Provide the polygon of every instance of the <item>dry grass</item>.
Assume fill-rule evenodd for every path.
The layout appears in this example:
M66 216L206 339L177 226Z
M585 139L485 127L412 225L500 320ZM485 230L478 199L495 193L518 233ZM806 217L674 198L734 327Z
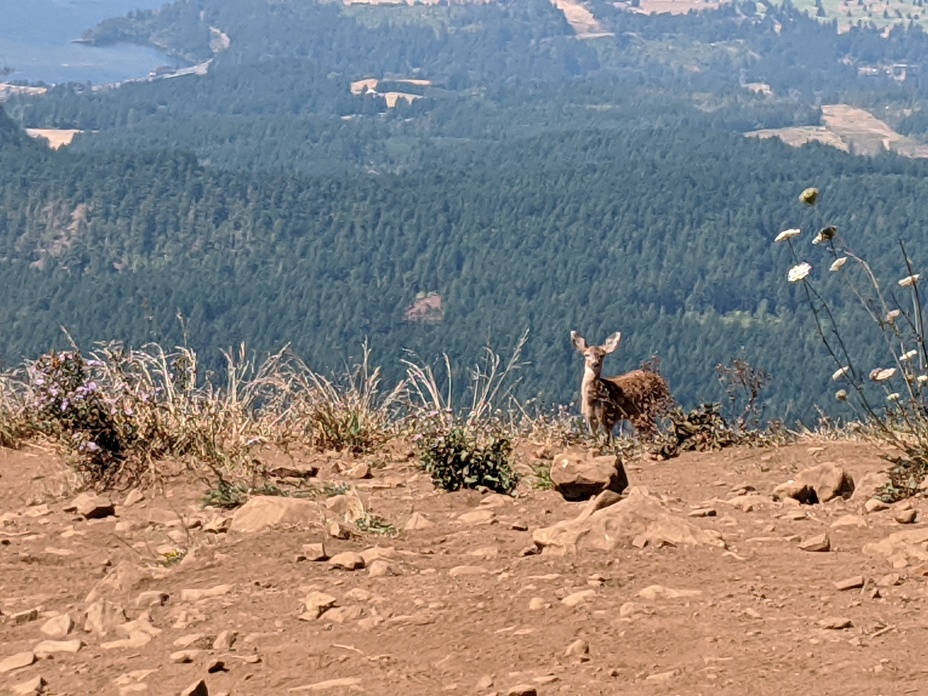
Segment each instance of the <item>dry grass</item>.
M73 129L42 129L28 128L24 130L32 138L46 140L51 149L58 149L64 146L70 145L75 135L84 131Z

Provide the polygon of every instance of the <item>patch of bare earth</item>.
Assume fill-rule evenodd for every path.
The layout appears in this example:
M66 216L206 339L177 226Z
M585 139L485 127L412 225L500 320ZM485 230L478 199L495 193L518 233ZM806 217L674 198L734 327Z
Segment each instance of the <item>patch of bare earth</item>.
M820 142L843 150L865 155L877 154L880 150L888 150L907 157L920 158L928 157L928 147L896 132L887 124L865 110L845 105L828 105L822 107L824 125L817 127L800 127L758 130L747 133L748 136L761 138L778 137L789 145L798 147L809 142Z
M642 14L685 14L691 11L710 10L718 9L724 3L716 0L640 0L636 7L629 2L619 2L614 4Z
M613 35L606 31L590 10L575 0L552 0L553 4L564 14L565 18L579 38L594 38Z
M24 130L30 137L38 139L45 139L53 150L65 146L70 145L75 135L84 131L73 129L38 129L28 128Z
M460 694L715 695L928 693L928 578L928 503L922 499L868 512L866 493L810 505L774 498L772 490L810 466L832 461L860 479L884 466L875 450L861 443L806 441L777 449L689 453L668 462L633 461L626 466L631 485L648 487L650 506L701 531L719 533L725 546L621 543L610 552L587 548L565 555L534 553L533 532L577 516L587 503L565 502L557 492L533 490L525 479L514 498L471 491L449 494L436 491L404 443L363 460L333 453L295 456L281 486L293 484L294 471L318 469L311 486L340 496L256 498L236 514L202 506L205 483L192 477L170 479L163 488L76 500L64 465L42 451L0 453L0 692L47 683L48 693L76 696L91 694ZM398 530L394 537L365 531L350 522L360 515L387 521ZM520 455L520 469L550 461L551 452L533 448ZM911 544L891 545L900 531L911 535ZM821 534L828 538L826 551L814 543ZM871 542L882 542L887 554L874 551Z

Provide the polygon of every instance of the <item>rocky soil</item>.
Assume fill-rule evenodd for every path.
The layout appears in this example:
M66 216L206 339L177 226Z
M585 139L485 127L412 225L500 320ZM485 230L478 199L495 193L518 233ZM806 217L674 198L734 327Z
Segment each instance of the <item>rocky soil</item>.
M64 464L43 450L0 451L0 693L72 695L173 694L559 694L608 695L928 694L928 531L926 502L920 498L888 507L869 500L883 462L874 448L859 442L806 440L788 447L688 454L666 462L626 461L630 487L622 498L608 491L591 500L566 501L557 491L533 489L527 475L515 498L469 491L451 494L436 491L403 444L362 461L336 454L295 456L282 483L302 496L258 496L234 512L202 506L208 483L182 471L158 488L82 496ZM541 448L522 452L522 468L555 458ZM299 472L318 474L300 485Z

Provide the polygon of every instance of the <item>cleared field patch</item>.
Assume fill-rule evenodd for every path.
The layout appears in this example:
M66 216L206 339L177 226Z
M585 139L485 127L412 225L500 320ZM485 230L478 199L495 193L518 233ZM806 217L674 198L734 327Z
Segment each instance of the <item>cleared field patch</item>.
M574 0L551 0L556 8L563 13L567 21L580 38L592 38L610 35L595 17L590 10Z
M632 9L644 14L671 14L675 15L688 13L692 10L698 11L703 10L713 10L718 8L725 3L715 0L640 0L639 6Z
M30 137L38 139L45 139L53 150L65 146L70 145L75 135L84 131L73 129L36 129L28 128L24 130Z
M798 147L809 142L817 141L843 150L864 155L873 155L885 149L907 157L918 158L928 158L928 147L896 132L887 124L865 110L847 105L838 104L823 106L823 125L759 130L750 132L745 135L762 138L777 137L792 146Z

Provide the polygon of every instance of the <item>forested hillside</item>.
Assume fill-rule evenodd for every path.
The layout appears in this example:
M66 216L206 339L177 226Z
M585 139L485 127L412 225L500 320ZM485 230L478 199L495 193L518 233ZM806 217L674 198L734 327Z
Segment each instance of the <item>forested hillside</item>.
M805 186L820 186L826 215L890 284L904 274L897 241L904 238L919 268L928 260L922 243L928 163L885 154L868 159L816 144L794 150L777 141L743 138L754 128L819 124L822 103L881 104L881 115L918 136L925 84L916 70L905 81L857 69L928 58L927 37L916 27L882 36L863 27L841 35L793 10L746 3L679 17L645 17L600 2L589 5L611 35L580 41L558 11L546 1L477 5L373 7L284 0L270 5L239 0L189 0L101 25L86 40L155 43L187 62L210 61L206 72L102 88L61 84L40 97L11 96L0 119L0 318L0 355L7 364L65 343L62 326L84 347L97 340L190 342L214 368L221 365L219 349L245 342L259 352L290 344L316 368L338 371L367 337L389 382L400 378L406 350L430 360L445 351L461 369L477 359L485 343L505 354L529 328L522 394L565 404L576 395L582 366L567 337L574 328L595 342L620 329L626 338L606 369L628 369L657 353L678 398L687 405L720 398L714 367L738 356L771 373L768 416L813 419L818 405L840 414L830 399L832 365L820 344L799 288L785 281L792 258L771 240L786 226L813 230L822 223L796 201ZM15 126L76 128L85 131L64 151L23 148ZM865 365L880 349L860 325L848 326ZM442 304L422 314L408 311L423 297ZM375 89L352 94L353 81L379 79ZM827 268L820 251L808 249L817 274ZM387 106L388 91L417 97Z

